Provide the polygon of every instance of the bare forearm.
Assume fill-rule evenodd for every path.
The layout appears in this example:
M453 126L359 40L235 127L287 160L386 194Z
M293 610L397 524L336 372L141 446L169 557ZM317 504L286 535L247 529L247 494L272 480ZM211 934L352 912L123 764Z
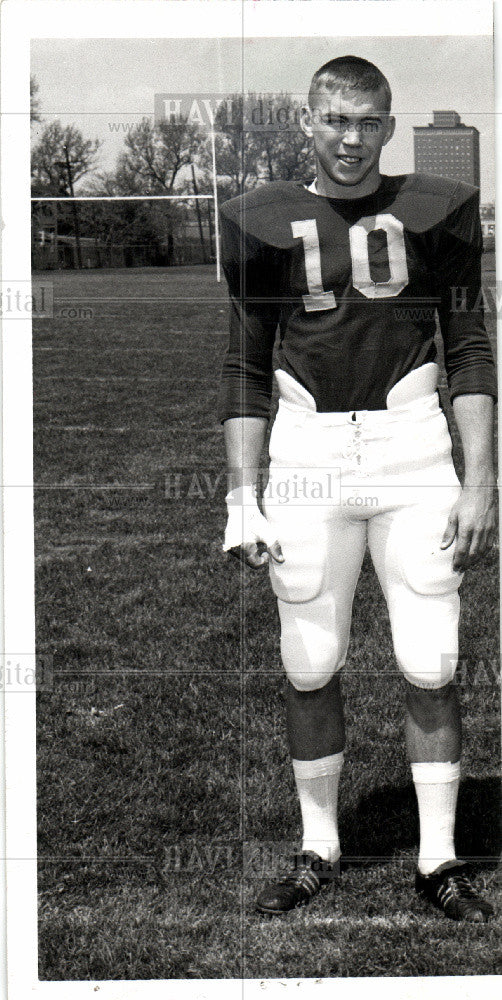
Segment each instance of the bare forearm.
M260 459L264 443L268 421L260 417L245 417L241 418L230 418L224 422L224 432L229 478L229 488L234 489L247 484L256 484Z
M462 572L487 553L493 541L496 526L495 503L495 481L493 463L493 398L485 394L458 395L454 400L453 407L465 458L465 472L463 490L451 509L441 547L448 548L455 540L455 546L452 565L454 570Z
M464 456L465 469L464 486L470 486L492 485L494 481L493 450L494 401L491 396L483 394L458 395L453 402L453 409L461 440Z

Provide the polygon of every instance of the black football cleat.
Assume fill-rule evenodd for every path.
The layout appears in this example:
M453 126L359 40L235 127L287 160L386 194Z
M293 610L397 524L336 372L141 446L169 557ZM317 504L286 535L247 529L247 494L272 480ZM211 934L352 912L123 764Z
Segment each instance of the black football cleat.
M263 914L278 915L305 904L325 886L340 874L340 860L331 863L324 860L313 851L306 851L294 856L291 870L264 889L260 894L256 902L256 909Z
M429 875L423 875L419 872L416 873L415 888L418 893L444 912L447 917L456 921L487 922L494 913L494 909L492 905L475 891L467 874L467 865L460 861L450 861L441 865Z

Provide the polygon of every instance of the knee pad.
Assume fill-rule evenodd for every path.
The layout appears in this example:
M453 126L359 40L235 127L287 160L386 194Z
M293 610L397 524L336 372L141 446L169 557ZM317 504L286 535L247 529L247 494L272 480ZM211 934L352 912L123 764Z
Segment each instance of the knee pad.
M333 596L327 593L313 601L296 605L278 600L278 604L281 623L281 654L284 667L289 680L298 691L311 691L324 687L344 664L348 642L348 627L345 634L340 635L337 629Z
M401 667L403 675L408 682L415 687L427 690L437 690L449 686L452 682L454 678L456 669L457 658L454 658L454 666L452 667L450 662L453 658L450 656L445 657L441 656L439 663L435 669L429 670L419 669L418 667L414 670Z
M452 489L444 506L428 509L422 506L405 510L397 516L390 533L387 554L388 594L395 654L400 668L408 681L419 688L438 689L452 682L456 669L458 653L458 625L460 605L458 591L463 575L452 570L454 543L446 550L440 547L450 508L458 493Z
M399 618L393 625L394 648L397 661L404 676L414 686L426 689L439 689L451 683L455 674L458 658L458 624L460 605L459 595L456 591L447 595L427 597L417 596L409 603L409 614L403 609Z

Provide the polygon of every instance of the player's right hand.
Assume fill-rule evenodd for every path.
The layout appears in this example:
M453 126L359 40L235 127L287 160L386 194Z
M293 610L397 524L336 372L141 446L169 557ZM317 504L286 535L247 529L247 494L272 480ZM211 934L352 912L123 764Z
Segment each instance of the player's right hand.
M283 563L284 559L280 545L271 526L259 509L256 499L256 493L253 485L247 485L230 492L226 498L228 517L223 547L225 551L251 567L256 569L268 563L270 557L279 562Z

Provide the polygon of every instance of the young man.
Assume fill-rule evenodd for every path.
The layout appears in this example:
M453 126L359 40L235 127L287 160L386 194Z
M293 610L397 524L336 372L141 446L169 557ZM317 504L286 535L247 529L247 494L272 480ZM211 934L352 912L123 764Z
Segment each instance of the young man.
M339 675L346 658L353 596L367 542L388 606L396 659L406 679L406 741L418 803L421 838L415 889L453 919L486 921L494 909L474 891L463 864L456 859L453 836L461 751L461 726L455 686L460 583L463 571L488 550L495 528L492 441L495 371L480 304L481 237L477 189L463 183L425 175L383 176L378 168L382 149L394 133L389 83L368 61L347 55L323 65L313 78L301 126L314 145L318 177L309 187L297 182L271 183L222 205L223 257L231 298L231 333L221 382L220 407L232 480L224 548L256 569L268 562L281 620L281 653L287 676L287 732L303 822L303 847L289 873L263 890L257 902L259 911L275 915L307 901L339 871L337 796L345 739ZM465 479L461 488L453 468L449 431L438 401L434 338L436 313L440 323L449 388L465 457ZM270 440L270 482L263 517L256 500L256 477L268 422L272 383L272 354L277 326L280 331L278 383L281 402ZM274 483L282 482L281 497L294 495L294 503L274 503ZM368 507L357 502L362 491L377 500Z

